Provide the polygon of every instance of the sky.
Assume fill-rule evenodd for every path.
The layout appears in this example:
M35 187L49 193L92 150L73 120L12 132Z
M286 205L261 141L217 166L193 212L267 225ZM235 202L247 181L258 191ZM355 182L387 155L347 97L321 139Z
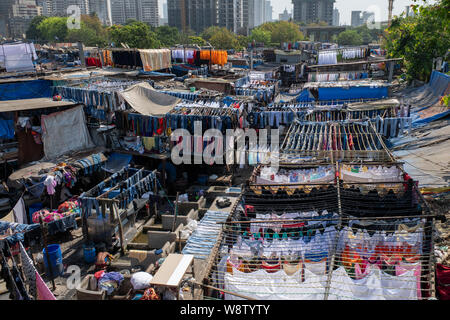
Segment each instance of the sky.
M336 0L334 7L338 9L340 13L340 25L350 25L351 21L351 11L359 10L362 11L370 11L375 12L375 21L387 21L388 11L388 0ZM272 4L273 10L272 17L274 20L278 20L278 15L283 12L286 7L289 12L292 12L292 0L270 0ZM411 0L394 0L393 7L393 15L398 15L405 11L405 7L415 3ZM162 16L162 4L167 0L158 0L160 16ZM428 0L429 3L435 3L435 0ZM417 4L422 4L422 1L418 1Z

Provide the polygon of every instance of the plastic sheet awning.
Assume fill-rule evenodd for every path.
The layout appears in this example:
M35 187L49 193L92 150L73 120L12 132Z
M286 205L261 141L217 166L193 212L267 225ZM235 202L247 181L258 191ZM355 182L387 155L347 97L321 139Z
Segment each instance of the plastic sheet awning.
M159 92L152 87L147 83L143 82L135 85L119 93L132 108L137 112L143 115L152 116L160 116L164 115L173 109L173 107L179 103L181 99L172 96L164 93Z

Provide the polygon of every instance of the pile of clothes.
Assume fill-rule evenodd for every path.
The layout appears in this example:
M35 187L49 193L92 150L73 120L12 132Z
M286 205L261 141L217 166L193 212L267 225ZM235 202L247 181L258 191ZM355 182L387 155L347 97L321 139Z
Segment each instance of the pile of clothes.
M117 290L124 279L123 275L121 273L115 272L106 272L102 270L95 273L94 276L97 279L98 283L98 288L107 292L107 295L111 295L113 292Z
M81 208L79 202L75 199L71 199L61 204L56 211L50 211L46 209L42 209L33 213L32 218L33 223L39 223L39 216L43 216L43 221L47 223L54 221L59 220L70 215L74 213L81 213Z

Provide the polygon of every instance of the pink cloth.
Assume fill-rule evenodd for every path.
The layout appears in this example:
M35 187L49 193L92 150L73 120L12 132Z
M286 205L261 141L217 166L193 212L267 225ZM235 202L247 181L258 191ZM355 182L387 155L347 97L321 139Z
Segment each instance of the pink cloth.
M417 280L417 295L418 299L421 299L421 284L420 280L421 276L421 266L420 262L414 263L410 263L400 262L396 267L396 276L399 276L411 270L414 270L414 275L416 276Z
M37 296L37 300L56 300L55 296L53 294L47 286L37 271L36 273L36 282Z

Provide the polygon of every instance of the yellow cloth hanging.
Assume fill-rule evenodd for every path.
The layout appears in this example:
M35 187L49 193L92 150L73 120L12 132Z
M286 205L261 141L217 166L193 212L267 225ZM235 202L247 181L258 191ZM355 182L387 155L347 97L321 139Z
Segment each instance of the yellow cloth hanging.
M142 141L145 150L150 151L155 148L156 144L155 141L155 137L142 137Z

